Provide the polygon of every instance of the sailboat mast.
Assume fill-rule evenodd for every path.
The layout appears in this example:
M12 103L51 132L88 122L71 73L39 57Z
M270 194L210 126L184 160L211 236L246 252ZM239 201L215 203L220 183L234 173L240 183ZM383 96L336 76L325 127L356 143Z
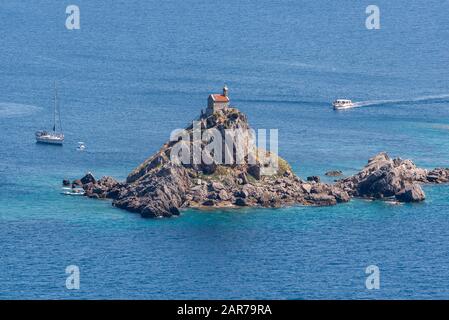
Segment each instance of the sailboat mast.
M63 131L62 128L61 117L60 108L59 99L57 103L57 104L58 120L60 128L60 129L61 135ZM57 97L58 99L58 96Z
M56 130L56 120L57 104L57 97L56 80L54 83L54 119L53 132L57 131Z

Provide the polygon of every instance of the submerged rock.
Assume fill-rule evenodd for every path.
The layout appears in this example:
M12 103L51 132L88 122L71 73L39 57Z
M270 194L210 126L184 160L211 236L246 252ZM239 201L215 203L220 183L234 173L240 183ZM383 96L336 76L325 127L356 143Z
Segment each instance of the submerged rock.
M342 176L343 174L343 172L339 170L332 170L334 171L329 171L324 174L327 176L333 177Z

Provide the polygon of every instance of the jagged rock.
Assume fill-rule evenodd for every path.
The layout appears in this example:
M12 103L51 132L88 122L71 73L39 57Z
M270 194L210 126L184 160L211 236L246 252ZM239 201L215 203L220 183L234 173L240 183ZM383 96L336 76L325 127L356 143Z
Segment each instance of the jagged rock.
M210 190L213 191L217 191L217 192L224 189L225 188L223 184L220 182L212 182L209 187Z
M306 201L308 201L310 205L311 204L323 206L335 205L337 202L336 197L331 195L322 193L314 193L316 194L311 193L305 197Z
M92 191L95 194L99 195L99 197L104 193L104 189L99 187L94 187Z
M101 185L105 187L110 189L116 186L118 183L114 178L107 176L106 177L102 177L97 183L99 185ZM94 181L93 183L95 183Z
M302 188L306 193L310 193L312 189L312 185L310 184L305 183L301 185Z
M424 201L425 199L425 195L420 185L416 183L409 185L406 188L395 195L396 199L401 202L417 202Z
M82 185L89 183L95 183L96 181L93 175L89 172L84 176L84 177L80 179Z
M420 198L424 199L424 194L420 188L416 183L421 183L429 181L429 175L427 170L419 168L410 160L403 160L399 158L391 159L384 151L369 160L367 165L360 172L353 176L337 182L337 186L344 190L348 191L352 196L363 197L377 198L377 199L393 197L404 199L409 197L418 199Z
M247 193L249 195L253 195L258 192L257 191L255 186L250 184L247 184L242 187L242 191Z
M368 160L368 165L370 165L374 163L380 163L380 164L391 161L391 160L387 153L385 152L380 152L380 153L376 155Z
M257 201L261 206L268 207L270 202L271 197L269 192L263 192L263 194L262 195L258 197Z
M167 156L163 151L164 150L160 150L160 151L148 159L131 173L130 174L127 178L127 183L131 183L137 180L152 170L160 166L168 161L168 157ZM163 149L169 147L166 145L168 144L164 145Z
M173 212L182 207L186 200L185 195L190 186L190 179L184 167L175 165L168 162L162 166L155 172L151 172L142 176L132 184L125 184L124 190L113 203L117 206L135 212L139 212L146 217L152 217L150 216L161 217L159 216L168 217L173 216Z
M397 193L402 189L401 181L398 174L397 170L389 166L385 166L374 172L361 181L359 183L357 187L357 193L361 196L378 198L389 197L393 196Z
M316 194L325 193L327 192L328 186L324 184L320 184L316 183L314 185L313 183L310 193Z
M194 198L196 197L201 198L205 198L207 195L207 187L203 185L198 185L200 186L196 186L190 189L190 193Z
M158 218L163 217L176 216L180 214L180 212L178 208L174 207L164 207L160 205L155 206L153 205L146 205L141 212L141 216L145 218Z
M333 186L331 193L335 198L337 202L338 203L350 202L350 195L344 190L334 187Z
M145 207L141 202L141 201L134 196L130 196L132 197L122 197L117 199L113 201L113 205L116 207L127 210L131 212L141 213Z
M449 181L449 168L435 168L434 170L430 171L427 175L426 180L430 183L438 183L436 184L444 183L448 183Z
M112 199L114 200L120 197L121 192L121 188L119 187L113 187L112 189L108 190L106 194L106 198Z
M82 187L86 193L87 196L89 196L89 193L93 193L93 189L95 185L93 183L89 183L82 186Z
M220 190L218 194L218 198L221 200L226 201L230 200L231 196L229 194L226 190Z
M94 183L91 179L87 179L84 181L90 181L82 186L85 191L86 196L90 197L101 198L109 198L114 199L118 197L120 193L120 184L116 180L111 177L104 177Z

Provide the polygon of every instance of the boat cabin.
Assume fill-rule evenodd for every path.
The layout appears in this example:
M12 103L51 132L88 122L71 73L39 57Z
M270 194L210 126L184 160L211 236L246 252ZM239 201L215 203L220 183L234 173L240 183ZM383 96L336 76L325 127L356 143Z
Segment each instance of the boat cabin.
M351 100L343 99L339 99L334 102L335 104L346 105L352 104L352 101Z

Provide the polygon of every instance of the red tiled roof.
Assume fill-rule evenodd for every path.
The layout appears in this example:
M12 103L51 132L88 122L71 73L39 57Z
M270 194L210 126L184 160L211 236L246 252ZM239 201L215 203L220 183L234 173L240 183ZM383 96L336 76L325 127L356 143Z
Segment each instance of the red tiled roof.
M229 98L223 95L219 94L212 94L210 95L214 101L215 102L229 102Z

